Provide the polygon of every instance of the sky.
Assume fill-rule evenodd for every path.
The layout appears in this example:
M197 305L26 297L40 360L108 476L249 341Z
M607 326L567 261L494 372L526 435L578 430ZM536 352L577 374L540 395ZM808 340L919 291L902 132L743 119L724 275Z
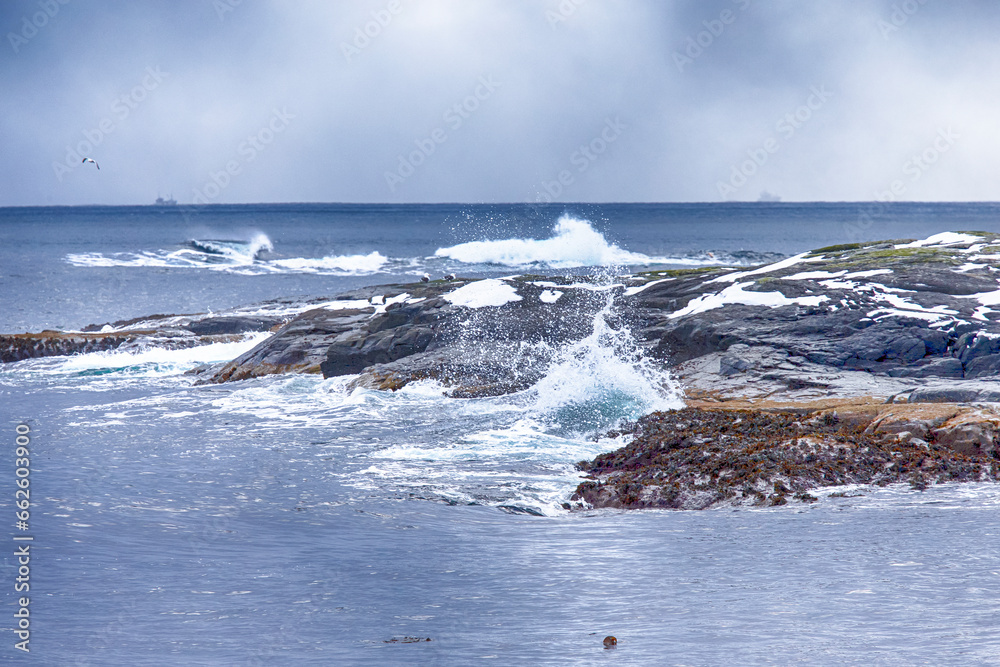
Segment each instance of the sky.
M5 0L0 7L0 138L0 206L151 203L159 195L183 203L318 202L651 202L786 201L996 201L1000 168L1000 4L992 0L552 0L105 0Z

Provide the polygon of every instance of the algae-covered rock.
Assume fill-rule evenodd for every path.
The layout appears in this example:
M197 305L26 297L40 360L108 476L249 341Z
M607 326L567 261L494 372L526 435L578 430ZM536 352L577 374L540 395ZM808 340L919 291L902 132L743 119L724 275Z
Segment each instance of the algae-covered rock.
M784 505L790 501L813 502L817 497L808 492L824 487L852 484L886 484L907 482L919 490L940 482L1000 480L1000 462L995 449L1000 413L957 406L918 408L914 406L888 406L881 409L843 407L803 414L796 410L731 410L695 408L649 414L613 435L632 435L629 444L578 465L591 478L578 486L572 499L580 507L687 509L703 509L722 504L764 506Z

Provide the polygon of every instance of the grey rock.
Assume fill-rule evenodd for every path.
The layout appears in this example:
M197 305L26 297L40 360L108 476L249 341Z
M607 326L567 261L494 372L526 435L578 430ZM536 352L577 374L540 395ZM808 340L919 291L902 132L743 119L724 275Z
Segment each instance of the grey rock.
M969 379L983 377L990 377L1000 375L1000 354L992 354L985 356L979 356L966 363L965 368L965 377Z
M964 377L964 368L960 360L949 357L927 358L912 366L902 367L890 370L886 373L893 377L928 378L951 378L960 379Z
M183 327L197 335L239 334L253 332L266 331L282 323L280 318L224 316L194 320Z
M745 371L751 366L748 362L730 355L725 355L720 360L720 374L725 376L734 375Z
M917 388L911 392L908 398L909 403L947 403L1000 402L1000 382L990 382L979 380L972 382L965 379L944 384L932 383Z

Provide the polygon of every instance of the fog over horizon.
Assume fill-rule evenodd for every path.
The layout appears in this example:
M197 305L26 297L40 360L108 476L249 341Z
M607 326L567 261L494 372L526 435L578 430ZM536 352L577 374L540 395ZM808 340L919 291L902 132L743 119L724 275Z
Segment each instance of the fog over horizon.
M794 2L790 0L632 0L359 0L350 2L221 0L149 1L10 0L0 7L3 155L0 165L0 206L108 204L146 204L171 195L180 203L319 202L530 202L913 201L997 201L996 176L1000 170L1000 88L991 73L1000 70L1000 3L983 1L877 0Z

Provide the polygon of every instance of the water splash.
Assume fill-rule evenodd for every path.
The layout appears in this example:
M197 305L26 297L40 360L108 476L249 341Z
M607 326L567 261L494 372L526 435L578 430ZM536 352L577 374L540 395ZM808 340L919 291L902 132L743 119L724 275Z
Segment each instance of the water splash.
M593 316L593 331L587 337L564 346L557 351L543 378L531 388L534 397L533 412L558 433L589 434L609 429L622 420L636 418L650 411L683 408L680 389L667 370L646 357L630 329L623 324L613 325L614 294L608 294L604 307Z
M594 229L589 221L563 214L553 228L553 236L547 239L511 239L468 242L436 250L435 256L447 258L468 264L502 265L511 267L542 266L552 268L569 268L586 266L643 265L663 262L663 258L653 258L641 253L630 252L608 242L600 232Z

